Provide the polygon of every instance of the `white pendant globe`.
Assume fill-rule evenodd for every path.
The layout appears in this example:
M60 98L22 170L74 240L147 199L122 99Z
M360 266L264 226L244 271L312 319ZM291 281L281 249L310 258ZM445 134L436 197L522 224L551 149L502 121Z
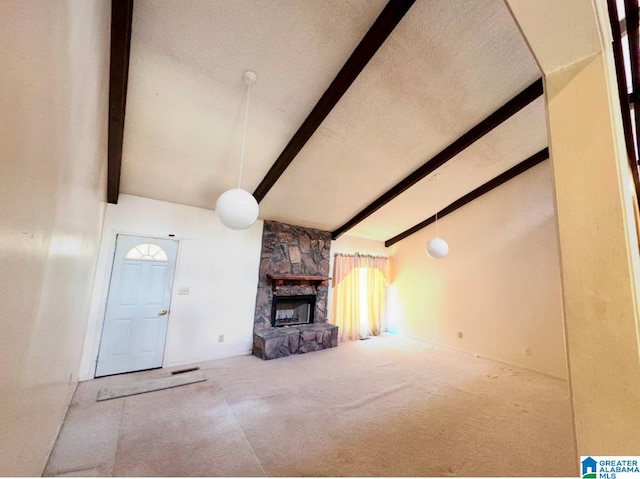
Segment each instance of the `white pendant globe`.
M428 241L426 248L426 253L430 258L435 259L441 259L447 256L449 252L449 247L447 242L443 239L439 237L435 237Z
M259 214L259 207L257 202L253 195L246 191L240 188L235 188L226 191L220 195L216 202L215 209L217 215L221 222L227 227L231 229L238 230L246 229L253 225L257 219Z

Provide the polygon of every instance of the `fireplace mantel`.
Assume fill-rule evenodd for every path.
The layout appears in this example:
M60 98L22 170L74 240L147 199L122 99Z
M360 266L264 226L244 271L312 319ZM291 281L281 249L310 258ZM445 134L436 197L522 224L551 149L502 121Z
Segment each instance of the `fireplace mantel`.
M272 290L276 291L278 287L284 284L285 282L292 283L308 282L313 285L315 285L316 290L319 290L326 282L330 280L330 277L326 276L308 275L298 275L276 274L267 273L267 277L272 286Z

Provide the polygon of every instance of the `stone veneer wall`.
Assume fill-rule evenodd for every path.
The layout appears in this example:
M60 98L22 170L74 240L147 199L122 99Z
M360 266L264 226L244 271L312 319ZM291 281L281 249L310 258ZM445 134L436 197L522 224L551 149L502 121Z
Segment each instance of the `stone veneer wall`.
M271 309L273 293L279 296L301 295L316 294L315 323L327 323L327 301L329 282L325 283L317 292L315 286L306 283L290 284L286 283L278 287L277 291L273 292L271 285L266 277L267 273L280 274L329 276L329 269L331 238L331 233L319 230L285 224L273 221L264 221L261 259L254 322L254 332L271 329Z

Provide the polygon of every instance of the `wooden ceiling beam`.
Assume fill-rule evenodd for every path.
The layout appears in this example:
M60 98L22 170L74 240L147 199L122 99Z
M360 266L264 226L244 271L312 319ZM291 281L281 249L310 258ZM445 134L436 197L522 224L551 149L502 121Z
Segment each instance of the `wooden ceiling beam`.
M441 219L447 215L485 194L549 158L549 149L545 148L527 159L518 164L496 177L465 195L441 210L437 214L437 218ZM384 246L388 247L404 239L431 224L435 222L436 215L433 216L386 241Z
M622 36L618 19L618 13L616 0L607 0L608 11L613 40L613 49L618 87L619 100L621 109L622 122L626 146L628 163L632 174L638 202L640 205L640 176L638 171L637 156L633 136L629 98L625 71L622 41ZM627 28L631 27L627 21Z
M124 127L126 103L131 37L133 6L134 0L112 0L110 67L109 104L108 142L107 201L117 205L119 193L122 157Z
M633 14L633 10L630 10L629 7L625 5L625 15L619 22L619 29L621 36L623 36L627 34L627 19L629 16L629 12L631 11ZM637 8L636 10L636 15L637 13Z
M253 194L257 201L261 202L276 182L338 102L350 86L388 37L416 0L390 0L369 30L360 42L349 58L308 116L281 153L256 189Z
M475 142L521 110L543 94L543 79L539 79L524 90L504 105L452 143L398 183L379 197L339 228L332 232L332 239L336 239L345 232L359 223L447 162Z
M640 20L638 6L638 0L625 0L625 6L628 34L628 38L630 57L630 61L632 85L632 92L640 92ZM634 108L636 143L636 153L640 156L640 108ZM637 163L638 157L633 158L636 165L634 169L637 171L638 169Z

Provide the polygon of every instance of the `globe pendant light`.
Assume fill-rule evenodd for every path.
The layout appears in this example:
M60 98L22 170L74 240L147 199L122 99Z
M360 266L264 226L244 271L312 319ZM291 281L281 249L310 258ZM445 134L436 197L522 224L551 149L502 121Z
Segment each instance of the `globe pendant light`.
M219 196L216 202L215 209L217 215L220 220L226 227L236 230L241 230L246 229L253 225L257 219L259 214L259 207L257 202L253 195L247 191L241 188L242 171L244 158L249 102L250 87L256 80L256 73L248 71L243 74L243 81L247 84L247 96L243 132L238 187L226 191Z
M443 239L437 236L428 241L426 248L426 252L429 257L433 259L441 259L447 256L449 252L449 247L447 242Z
M440 174L435 174L434 176L436 196L436 206L435 223L436 233L435 237L428 241L426 247L426 253L430 258L435 259L441 259L447 256L449 252L449 247L447 242L443 239L438 236L438 219L437 215L438 201L438 195L437 178Z

